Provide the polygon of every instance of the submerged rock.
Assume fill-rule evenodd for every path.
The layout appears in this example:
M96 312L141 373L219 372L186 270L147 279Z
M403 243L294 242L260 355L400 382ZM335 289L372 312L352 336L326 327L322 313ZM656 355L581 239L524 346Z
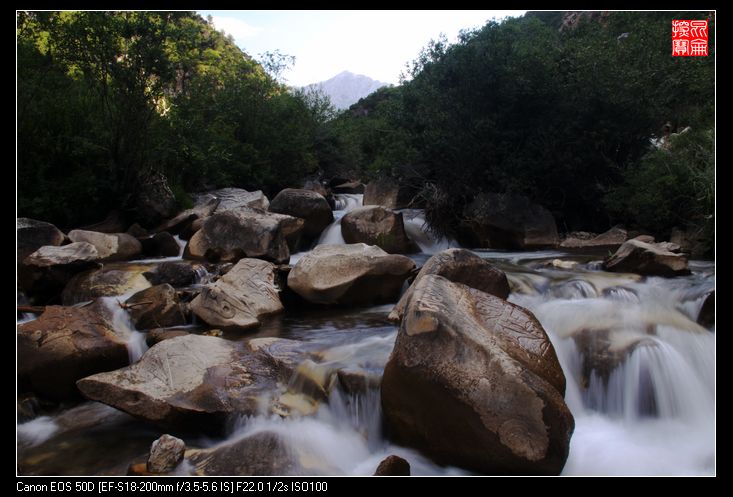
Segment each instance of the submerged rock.
M418 448L440 464L461 466L483 474L560 474L568 455L570 438L574 427L573 417L564 401L565 378L552 345L541 325L529 311L494 296L435 275L427 275L418 281L406 309L393 351L384 371L381 394L384 417L391 434L398 442Z
M401 255L390 255L378 247L361 244L349 245L320 245L302 257L288 275L287 285L307 301L319 304L361 304L393 302L397 299L403 284L415 267L415 263L410 259Z

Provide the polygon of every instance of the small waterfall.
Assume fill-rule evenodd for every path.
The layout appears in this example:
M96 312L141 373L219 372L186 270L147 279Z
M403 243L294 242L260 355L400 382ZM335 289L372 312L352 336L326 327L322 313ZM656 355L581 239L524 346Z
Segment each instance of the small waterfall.
M341 219L349 211L362 205L363 198L363 194L336 194L334 196L336 209L333 212L334 220L330 225L325 228L317 242L316 245L338 245L345 244L341 231ZM298 261L293 262L291 258L291 264L295 264Z
M137 362L148 348L144 334L136 330L127 311L120 307L118 300L123 302L133 294L131 294L114 297L102 297L98 300L110 311L112 318L112 327L116 334L126 341L129 356L130 364Z
M460 247L455 240L444 238L437 238L429 231L426 219L425 220L424 210L420 209L404 209L397 212L402 212L405 230L409 238L419 246L421 252L432 255L447 249Z

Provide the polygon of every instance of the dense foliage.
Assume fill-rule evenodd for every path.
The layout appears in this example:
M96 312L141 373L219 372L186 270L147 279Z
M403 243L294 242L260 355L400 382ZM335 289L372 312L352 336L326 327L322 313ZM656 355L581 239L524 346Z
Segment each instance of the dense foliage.
M219 186L237 186L274 193L281 187L296 186L309 174L362 178L390 176L418 193L434 229L459 238L465 208L479 192L520 193L551 209L561 230L602 230L616 223L666 236L673 226L705 232L712 239L714 220L714 16L710 16L711 57L671 57L671 20L709 18L705 13L641 12L581 15L569 28L564 13L532 13L463 33L456 44L435 40L414 60L402 85L379 90L336 117L325 96L290 91L274 77L288 60L273 53L264 60L269 72L196 14L184 12L50 12L18 14L18 215L40 218L65 226L99 220L110 208L129 207L139 186L155 170L163 173L178 194ZM689 126L691 131L671 138L663 149L652 149L649 139L661 136L665 122L677 131Z
M43 219L65 226L100 220L109 209L129 207L141 182L147 181L152 171L163 172L177 193L209 187L236 186L274 191L294 184L317 168L314 143L323 119L303 98L292 94L230 40L196 14L184 12L48 12L18 14L18 214ZM270 56L270 63L275 66L279 59Z
M546 12L489 24L476 31L463 33L458 43L449 46L444 40L433 41L414 62L410 72L411 80L396 88L384 90L361 101L331 125L343 148L343 168L361 164L367 172L391 175L407 183L420 183L431 223L441 231L458 237L464 208L479 191L523 193L552 210L562 231L581 229L602 230L618 222L664 235L674 225L710 223L713 210L714 57L671 57L671 19L700 18L700 13L619 13L583 17L574 27L560 29L562 14ZM650 137L661 135L661 127L667 122L680 129L690 125L694 131L669 150L650 153ZM711 18L711 47L714 26ZM670 162L677 167L670 173Z

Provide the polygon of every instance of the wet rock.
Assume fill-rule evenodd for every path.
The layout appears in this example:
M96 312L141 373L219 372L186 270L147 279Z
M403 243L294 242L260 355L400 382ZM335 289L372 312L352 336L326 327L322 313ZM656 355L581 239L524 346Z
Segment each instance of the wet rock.
M101 402L168 429L190 429L212 433L221 433L230 414L251 415L267 412L268 406L262 404L277 387L276 376L267 362L237 343L220 338L194 335L188 335L162 341L148 350L138 362L126 368L86 377L76 383L85 398Z
M626 272L644 275L652 275L669 277L689 274L688 262L686 257L682 254L670 252L665 245L648 243L641 241L637 238L626 242L609 258L604 263L604 270L615 272Z
M402 297L390 314L389 319L396 322L401 320L406 306L411 296L415 283L427 275L440 275L451 281L464 284L468 286L496 296L502 299L506 299L510 292L509 283L504 272L496 268L492 264L466 249L451 248L434 255L424 264L412 285Z
M352 305L396 301L404 281L415 267L414 262L405 256L388 254L378 247L360 244L350 245L320 245L300 259L288 276L288 286L307 301L318 304L343 304Z
M99 297L121 295L142 290L151 287L150 282L145 278L144 273L150 270L153 266L148 264L109 263L98 269L89 270L78 274L69 281L62 293L62 301L64 305L71 305L92 300Z
M269 206L269 201L262 191L258 190L253 192L238 188L225 188L217 190L211 191L201 194L195 196L194 199L197 205L202 201L206 202L213 197L217 199L219 202L216 212L222 212L230 210L238 210L242 208L251 208L267 210Z
M408 461L396 455L391 455L381 461L376 470L373 476L410 476L410 466Z
M318 193L304 189L292 189L290 188L280 191L270 204L268 211L304 219L303 236L306 240L312 240L318 237L321 233L333 220L333 213L330 206L324 197Z
M288 216L245 208L230 210L215 214L204 221L201 229L191 237L184 252L184 257L196 259L206 259L212 262L233 262L246 257L260 258L278 263L287 263L290 256L288 238L296 240L305 221Z
M36 320L19 325L17 329L18 359L18 380L21 391L30 391L55 400L63 400L79 397L75 382L79 379L94 373L113 370L129 364L128 353L125 341L116 335L111 324L105 317L104 311L95 304L86 307L74 308L55 306L48 306L43 314Z
M19 272L19 280L20 286L34 303L45 303L57 297L74 275L91 267L96 267L99 256L95 246L85 242L80 242L62 246L45 246L40 248L27 257L21 265Z
M141 463L131 463L127 471L127 476L156 476L156 475L148 471L147 467L147 463L143 462Z
M35 418L39 415L41 408L41 401L34 393L25 393L18 396L17 401L17 421L21 423L29 421Z
M601 251L616 250L627 240L628 236L627 231L619 227L614 227L609 230L601 234L589 239L584 239L574 236L568 236L560 245L561 248L571 250L584 250Z
M367 184L364 191L363 206L376 205L389 209L399 209L407 207L411 200L405 189L399 186L396 179L390 178L381 178Z
M337 374L338 382L344 392L353 395L363 394L371 389L379 389L381 382L381 374L375 371L371 371L355 368L344 368L338 370Z
M17 218L16 223L17 249L17 259L18 263L22 262L25 258L43 246L60 246L64 241L65 235L57 228L53 224L28 218Z
M164 231L157 233L151 237L140 239L143 253L148 256L155 257L175 257L179 255L180 251L180 247L174 237L169 233Z
M248 476L297 475L305 473L291 447L283 441L277 433L269 431L264 431L241 439L219 445L210 449L198 450L190 450L186 453L186 457L195 467L196 475L215 476Z
M169 327L186 324L183 308L179 303L176 292L170 284L162 284L137 292L125 302L127 309L136 329L141 330L163 327Z
M197 271L203 269L200 264L189 261L167 261L159 264L150 270L144 273L145 278L155 285L165 283L167 283L174 287L180 287L190 285L196 282L197 278Z
M415 284L415 289L406 309L393 351L384 371L381 393L384 418L392 436L398 442L418 448L440 464L460 466L483 474L559 474L567 458L574 420L564 401L565 378L552 345L541 325L529 311L494 296L435 275L427 275Z
M185 210L180 213L173 218L159 225L154 231L159 232L168 232L175 235L191 230L191 225L197 221L201 221L212 215L218 206L220 201L212 196L207 197L201 197L198 202L193 208ZM191 235L197 230L191 231Z
M159 474L168 473L174 470L183 459L186 448L184 441L168 434L164 434L152 443L146 466L147 471L154 474Z
M149 236L149 232L144 228L137 223L135 223L127 229L126 233L136 238L141 238Z
M140 242L132 236L125 233L121 233L109 234L97 232L80 230L73 230L67 235L72 242L86 242L95 246L101 261L115 261L128 260L134 258L142 252L142 246Z
M162 341L182 336L185 336L191 334L189 332L181 329L176 329L156 328L158 329L153 329L148 332L146 338L146 342L149 347L151 347Z
M714 290L706 296L697 319L697 322L701 325L707 328L712 328L715 324L715 292Z
M224 328L245 329L258 326L263 317L284 311L275 282L276 267L272 264L258 259L241 259L235 266L216 282L205 287L198 296L194 298L190 305L192 312L210 325Z
M145 226L151 227L160 223L161 221L174 215L176 211L177 202L173 193L168 184L167 179L162 173L152 173L138 182L137 193L135 200L135 207L139 222Z
M464 225L464 237L468 245L502 249L533 249L557 246L559 242L555 220L548 210L522 196L485 193L477 195L474 201L465 209L464 216L467 220Z
M358 181L348 181L332 186L332 191L337 194L363 194L365 190L364 184Z
M341 229L344 240L348 243L365 243L369 245L376 245L389 253L407 253L419 251L417 247L408 237L405 231L402 213L397 213L378 206L367 206L353 209L343 216L341 223Z

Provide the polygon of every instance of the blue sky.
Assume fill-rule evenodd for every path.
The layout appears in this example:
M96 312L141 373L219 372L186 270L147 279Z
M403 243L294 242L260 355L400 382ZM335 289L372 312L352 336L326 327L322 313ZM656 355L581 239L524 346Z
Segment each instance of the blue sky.
M241 48L256 58L262 53L279 49L281 53L296 56L295 66L284 74L288 84L300 86L324 80L346 70L382 81L396 84L406 63L414 59L422 47L442 33L454 42L460 30L482 26L488 19L522 15L525 11L482 11L198 11L203 16L211 15L217 28L231 34Z

